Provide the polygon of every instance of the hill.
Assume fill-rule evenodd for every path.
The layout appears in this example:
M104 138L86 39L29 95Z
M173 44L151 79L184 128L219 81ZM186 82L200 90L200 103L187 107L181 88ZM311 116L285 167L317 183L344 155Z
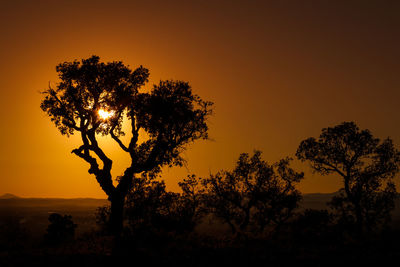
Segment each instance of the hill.
M8 193L7 193L2 195L1 194L0 199L15 199L20 198L15 195Z

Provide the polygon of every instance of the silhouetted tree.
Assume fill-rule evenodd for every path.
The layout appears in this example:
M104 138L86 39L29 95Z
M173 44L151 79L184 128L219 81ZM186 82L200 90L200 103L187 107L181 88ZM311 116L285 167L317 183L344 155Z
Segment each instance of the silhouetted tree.
M181 216L184 217L187 225L191 225L191 229L205 216L207 212L207 208L205 206L205 189L203 184L203 180L195 175L188 175L183 181L178 183L182 191L181 198Z
M147 233L162 233L171 232L179 234L188 233L192 231L205 212L202 201L202 189L198 178L194 175L190 175L179 184L182 189L182 193L171 192L167 191L164 181L155 180L157 177L148 172L139 177L133 178L133 186L127 196L125 207L125 218L133 234L146 232ZM109 222L110 210L108 206L97 208L96 217L97 224L104 230L108 230Z
M300 192L296 190L295 185L304 177L303 173L296 172L289 167L290 158L284 159L272 165L262 160L260 151L255 151L254 155L250 157L247 153L241 154L234 170L232 171L222 171L204 180L204 183L207 189L207 206L212 210L210 211L230 226L233 233L244 233L249 230L255 233L263 232L267 226L275 227L279 227L291 217L301 198Z
M199 219L200 215L199 206L200 208L200 197L197 189L198 181L195 176L190 176L179 184L183 189L183 193L167 192L164 181L158 181L153 177L144 175L140 178L135 178L133 182L133 187L127 196L126 207L126 211L127 219L132 230L137 231L146 230L180 233L191 232Z
M191 88L187 82L179 81L161 81L153 87L150 92L139 92L140 88L148 81L149 71L141 66L133 71L121 62L104 63L99 61L99 57L93 56L81 61L67 62L59 64L56 69L61 80L55 88L50 88L43 92L45 97L41 104L41 108L46 112L62 134L69 136L79 131L83 144L72 152L90 164L89 173L94 175L111 202L111 212L110 225L116 235L121 232L123 225L123 212L125 197L132 187L132 180L135 175L145 172L158 172L164 166L182 165L183 161L181 154L187 144L199 138L208 138L207 132L208 128L206 120L211 113L211 102L204 101L198 96L193 94ZM100 147L97 138L98 134L110 135L120 148L130 156L131 162L115 187L111 174L112 161ZM129 144L124 144L120 137L125 134L122 129L122 123L126 118L130 121L131 129L131 136Z
M169 228L170 223L167 222L168 210L176 197L175 193L170 193L166 191L165 182L155 180L144 175L143 177L134 178L133 187L127 196L126 207L126 216L130 226L133 231L153 231L156 229L164 228L165 229Z
M323 175L335 173L341 176L345 187L340 190L340 194L332 199L331 205L341 216L342 222L355 225L359 232L370 229L379 224L387 222L390 217L390 212L394 207L394 201L396 194L396 190L392 180L399 170L400 154L394 147L392 140L388 138L382 141L372 136L369 130L360 130L354 122L345 122L334 127L323 128L319 139L309 138L301 142L296 154L300 160L310 162L313 170Z
M50 244L59 244L73 239L77 225L72 222L72 216L68 215L63 216L57 213L50 214L48 219L50 223L47 229L47 232L45 236L45 240Z

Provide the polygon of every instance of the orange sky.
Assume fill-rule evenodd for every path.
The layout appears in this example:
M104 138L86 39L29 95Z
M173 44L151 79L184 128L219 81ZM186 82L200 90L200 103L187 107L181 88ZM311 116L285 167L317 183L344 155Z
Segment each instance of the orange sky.
M44 197L105 197L94 178L88 174L86 163L70 153L79 143L79 139L62 137L40 108L40 91L47 88L49 82L57 83L55 67L58 63L98 55L105 61L121 60L133 68L141 64L150 70L151 83L163 79L180 79L190 82L195 92L205 99L215 102L215 114L210 121L210 141L200 141L190 146L185 155L188 162L187 168L164 169L164 176L170 189L177 189L177 182L189 172L204 176L222 169L232 168L239 154L259 149L263 151L265 160L274 161L286 156L293 156L301 140L319 134L322 128L353 120L362 128L369 128L375 136L382 138L389 136L400 146L400 119L399 115L400 85L400 1L182 1L67 1L55 0L42 1L0 0L0 149L0 194L8 192L21 196ZM331 192L340 188L340 179L332 177L321 177L308 173L299 187L303 192ZM102 142L114 160L115 175L121 174L127 160L110 139ZM309 170L306 164L294 163L298 169Z

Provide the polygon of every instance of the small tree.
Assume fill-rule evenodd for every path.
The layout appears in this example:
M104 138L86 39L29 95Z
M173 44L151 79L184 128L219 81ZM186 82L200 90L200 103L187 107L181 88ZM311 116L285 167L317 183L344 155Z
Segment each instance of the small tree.
M142 177L134 179L132 190L128 193L126 203L126 218L133 232L141 232L145 231L183 233L191 232L200 217L200 194L197 188L198 184L198 179L193 175L179 183L184 193L167 192L164 181L158 181L152 175L143 175Z
M207 212L204 201L205 195L205 189L203 185L203 179L198 177L195 175L188 175L188 176L178 183L182 191L181 198L180 196L181 202L180 214L184 221L186 221L186 225L190 226L190 229L194 228L196 224L200 222Z
M210 211L230 226L233 233L244 233L249 230L255 233L263 232L267 226L275 227L279 227L291 217L301 198L300 192L295 189L295 184L299 182L303 177L303 173L296 172L289 167L290 158L284 159L272 165L262 160L260 151L255 151L254 155L250 157L247 153L241 154L234 171L222 171L204 180L207 191L207 206L212 210Z
M71 241L74 237L75 229L78 226L72 222L72 216L68 215L61 215L57 213L50 214L48 219L50 223L47 229L47 232L45 236L45 240L50 244L59 244L67 241Z
M198 96L193 94L191 88L187 82L179 81L161 81L148 92L139 92L140 88L148 81L149 71L141 66L133 71L121 62L104 63L99 61L99 57L93 56L82 61L66 62L58 65L56 69L61 81L55 88L50 88L42 93L46 95L41 104L42 110L46 112L62 134L69 136L78 131L82 140L82 145L71 152L84 160L90 165L89 173L94 175L111 202L111 212L110 225L114 234L120 235L123 225L123 213L125 197L132 187L132 180L135 175L148 172L159 172L162 166L182 165L184 159L180 156L187 144L201 138L207 139L208 127L206 121L211 112L211 102L204 101ZM111 173L112 161L101 148L98 142L98 134L111 136L118 146L131 157L131 163L119 178L118 184L114 185ZM124 119L130 120L131 132L129 144L124 144L120 138L124 133L122 127Z
M342 221L348 223L356 225L358 231L370 230L375 226L387 222L390 217L390 212L394 207L394 201L396 194L396 190L392 180L399 170L400 154L394 147L392 140L388 138L382 141L372 136L369 130L360 130L354 122L346 122L331 128L323 128L319 139L309 138L301 142L296 154L300 160L310 162L313 170L323 175L335 173L342 177L344 186L340 191L339 195L334 197L331 204L340 216Z
M158 230L170 228L169 218L170 218L168 210L172 207L177 197L176 193L167 192L164 181L157 181L151 176L143 175L143 177L135 178L133 182L133 186L127 196L126 206L126 217L133 232L151 231Z

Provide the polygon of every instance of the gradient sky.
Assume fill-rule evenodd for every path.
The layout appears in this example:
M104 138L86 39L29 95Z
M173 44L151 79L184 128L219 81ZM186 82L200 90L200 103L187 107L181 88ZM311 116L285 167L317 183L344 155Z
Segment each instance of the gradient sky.
M353 120L362 128L368 128L376 136L382 138L391 137L399 147L400 143L399 101L400 97L400 1L216 1L71 1L52 0L40 1L0 0L0 171L0 194L8 192L21 196L44 197L105 197L94 177L87 173L88 165L70 152L79 145L79 139L62 136L39 107L42 96L38 93L58 81L55 66L59 63L98 55L104 61L120 60L134 68L142 64L150 70L150 85L161 79L178 79L190 82L195 93L215 103L215 114L210 121L210 141L197 141L184 154L188 162L186 168L164 169L164 177L170 189L176 190L178 181L190 173L206 176L219 170L232 168L239 154L259 149L263 151L264 159L271 162L287 156L293 156L301 140L313 136L318 136L322 128ZM307 172L306 178L298 187L303 192L334 192L340 187L340 179L336 177L321 177ZM114 175L120 174L128 160L109 139L102 139L103 145L114 160ZM308 165L297 162L293 165L300 170L309 170Z

